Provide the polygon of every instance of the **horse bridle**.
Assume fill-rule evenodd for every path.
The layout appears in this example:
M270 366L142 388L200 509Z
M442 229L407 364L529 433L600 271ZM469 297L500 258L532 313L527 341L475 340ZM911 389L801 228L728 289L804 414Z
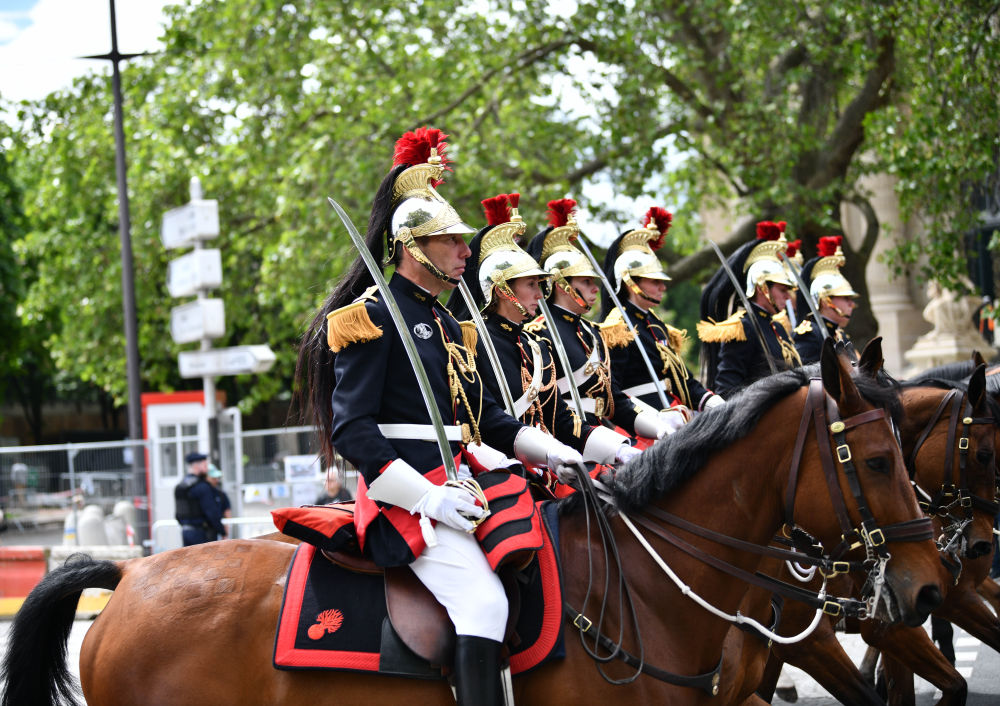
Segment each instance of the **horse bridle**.
M654 507L648 507L635 518L639 524L689 554L725 572L761 587L823 609L825 613L836 617L845 614L863 619L872 613L884 580L885 566L890 557L887 546L888 542L921 541L933 538L933 527L929 518L924 517L879 527L867 506L846 437L848 431L864 424L887 418L884 409L872 409L842 420L832 399L825 394L820 378L810 380L805 408L797 434L785 496L785 522L782 533L795 552L771 546L766 547L732 538L694 524ZM850 598L822 598L817 594L761 574L752 574L721 561L668 532L649 519L658 519L702 537L730 547L801 564L817 566L825 578L862 569L868 575L861 601ZM798 484L798 475L810 423L814 424L821 464L842 533L840 543L830 552L794 521L794 500ZM859 528L852 527L843 492L838 481L834 457L840 463L862 520ZM846 560L845 555L861 547L867 551L863 561ZM831 432L833 444L818 443L827 430Z
M994 417L974 417L972 405L960 390L952 389L943 398L918 438L906 462L911 481L917 494L919 504L926 514L949 521L937 543L941 552L953 551L954 546L973 519L973 508L978 509L995 517L1000 509L1000 504L996 499L988 500L972 493L969 488L967 466L971 426L977 424L994 424ZM917 455L950 404L942 484L933 497L918 485L915 479ZM957 486L952 482L957 431L960 419L962 424L962 434L957 441L959 457L959 477Z

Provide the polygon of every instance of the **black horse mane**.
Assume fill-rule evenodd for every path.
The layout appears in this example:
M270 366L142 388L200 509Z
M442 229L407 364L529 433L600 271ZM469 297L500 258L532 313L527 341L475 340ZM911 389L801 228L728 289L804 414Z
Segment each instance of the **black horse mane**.
M690 479L704 466L712 454L750 435L757 426L763 414L779 401L808 384L811 378L819 377L819 365L811 365L767 377L754 383L729 399L726 404L701 415L672 435L661 440L633 460L615 476L614 489L618 506L625 511L641 508ZM895 421L903 415L897 386L861 375L852 378L863 398L873 405L886 409Z
M975 369L975 364L971 359L964 361L954 362L931 368L916 375L909 379L907 383L918 383L922 381L932 380L951 381L960 381L969 377Z
M953 379L946 376L950 373L945 370L945 377L931 377L927 375L933 371L952 366L966 366L966 362L950 364L929 370L920 375L902 382L901 385L902 389L910 389L922 387L928 387L946 390L959 390L964 394L968 394L969 377L968 373L961 379ZM995 425L1000 426L1000 401L996 397L998 383L992 382L996 376L986 378L986 403Z

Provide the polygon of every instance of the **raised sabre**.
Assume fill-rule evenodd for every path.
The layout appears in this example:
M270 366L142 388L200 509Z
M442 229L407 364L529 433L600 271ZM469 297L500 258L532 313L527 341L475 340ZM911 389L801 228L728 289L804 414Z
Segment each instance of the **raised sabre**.
M458 476L454 460L441 416L435 402L430 382L409 330L381 270L375 261L364 240L342 207L333 199L328 196L328 201L341 219L372 277L387 307L401 339L414 372L432 424L434 428L446 475L450 481L458 481Z
M791 271L797 284L804 297L813 316L817 327L820 331L824 340L828 337L828 333L818 311L816 304L813 299L810 289L806 285L796 265L789 259L785 253L779 252L778 254L788 270Z
M603 285L622 317L628 329L633 335L642 358L662 404L662 409L667 410L671 405L667 399L661 378L656 375L651 361L640 340L639 335L602 269L597 262L581 234L575 242L580 245L582 251L588 258L594 270L598 275Z
M465 304L469 310L485 349L491 366L495 374L507 413L515 418L513 397L506 379L494 344L487 330L485 322L464 279L460 279L458 287Z
M554 349L562 367L567 380L567 385L577 413L581 420L585 420L586 416L569 361L559 333L555 325L555 321L549 309L544 297L538 300L539 308L546 323Z
M760 323L758 318L740 284L732 270L727 260L715 242L710 239L706 239L709 244L714 250L720 261L724 270L728 276L745 308L747 315L753 323L753 327L767 362L772 375L778 373L777 368L771 356L770 350L766 343Z

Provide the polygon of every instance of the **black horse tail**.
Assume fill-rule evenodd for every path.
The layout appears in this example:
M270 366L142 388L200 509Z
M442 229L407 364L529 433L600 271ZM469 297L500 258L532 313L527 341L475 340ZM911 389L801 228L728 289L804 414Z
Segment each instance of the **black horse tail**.
M98 561L84 554L74 554L60 567L47 574L28 595L14 619L9 633L7 651L0 669L0 679L4 684L0 706L75 706L81 688L67 666L67 643L72 628L79 599L84 588L102 588L112 590L120 583L123 574L119 564L109 561Z

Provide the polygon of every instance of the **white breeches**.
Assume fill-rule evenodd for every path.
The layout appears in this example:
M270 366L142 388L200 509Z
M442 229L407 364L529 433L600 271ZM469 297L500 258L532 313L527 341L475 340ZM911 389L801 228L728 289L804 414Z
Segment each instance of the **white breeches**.
M419 579L446 609L456 629L456 634L481 637L499 641L503 640L508 614L507 599L501 582L489 565L481 548L473 535L437 523L435 530L438 541L437 547L426 547L422 553L410 566Z

